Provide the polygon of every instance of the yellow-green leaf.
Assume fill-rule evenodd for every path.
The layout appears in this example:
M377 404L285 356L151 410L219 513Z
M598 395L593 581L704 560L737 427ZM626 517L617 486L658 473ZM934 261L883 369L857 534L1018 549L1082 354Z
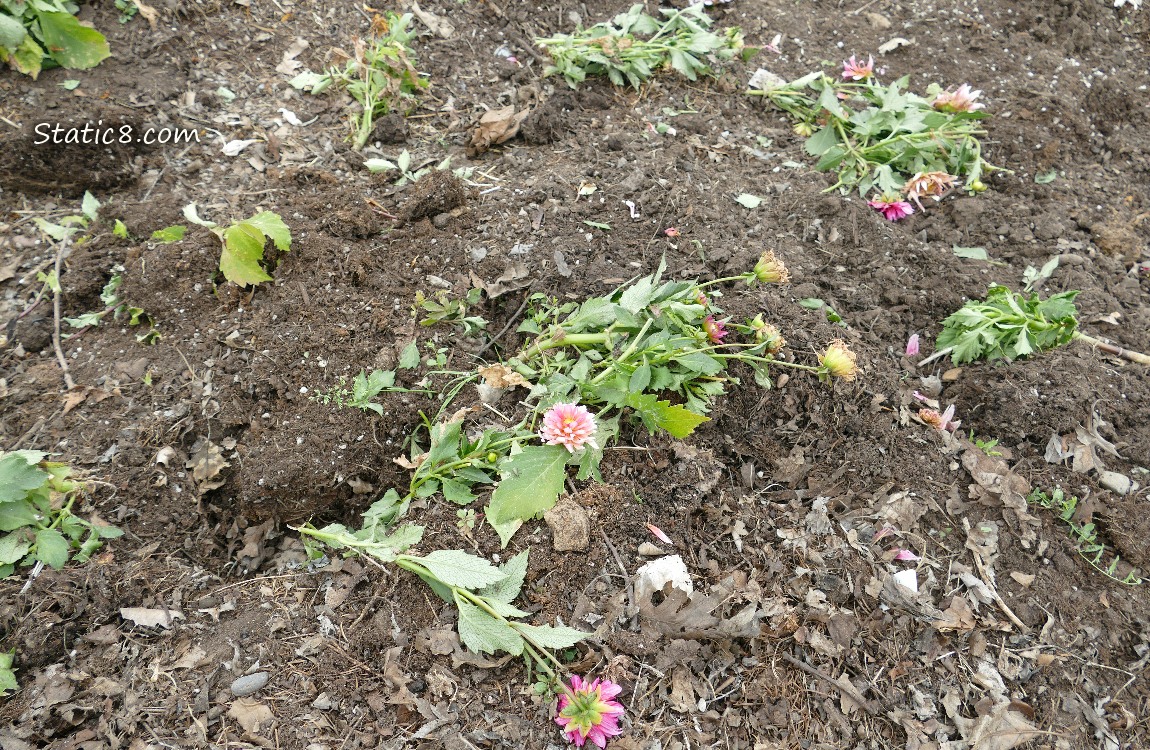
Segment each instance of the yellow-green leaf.
M261 267L260 262L263 258L266 237L260 229L248 222L240 222L227 228L223 233L224 245L219 268L227 280L240 286L254 285L272 279Z

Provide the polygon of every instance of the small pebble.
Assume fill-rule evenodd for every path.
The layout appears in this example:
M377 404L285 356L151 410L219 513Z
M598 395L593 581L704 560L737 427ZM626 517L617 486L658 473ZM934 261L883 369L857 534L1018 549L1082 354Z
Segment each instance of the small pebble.
M1130 478L1120 473L1111 471L1101 471L1099 474L1099 482L1101 486L1114 492L1120 495L1125 495L1131 490L1132 481Z
M647 557L658 557L665 554L663 550L654 544L649 542L642 542L638 548L638 554Z
M265 686L268 682L270 678L270 674L266 672L258 672L242 676L238 678L231 683L230 690L235 697L245 697L254 694Z

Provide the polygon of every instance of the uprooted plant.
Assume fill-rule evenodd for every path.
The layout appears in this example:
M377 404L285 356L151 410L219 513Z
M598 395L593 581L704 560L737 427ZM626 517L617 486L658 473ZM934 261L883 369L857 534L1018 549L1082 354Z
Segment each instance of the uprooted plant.
M410 457L396 460L413 471L406 490L390 489L366 511L359 530L336 524L317 529L309 525L299 531L336 549L392 564L419 575L437 594L458 607L461 641L476 652L503 651L522 656L554 680L559 663L547 650L569 646L584 635L571 629L530 626L516 621L527 614L510 605L523 581L517 557L498 570L484 559L464 552L439 550L420 556L406 553L422 539L422 527L400 523L414 499L441 495L449 502L467 506L478 500L476 489L494 484L484 515L505 546L522 524L554 506L568 479L568 467L575 467L575 480L599 479L599 462L618 437L624 419L640 423L649 431L683 439L704 422L714 400L740 381L728 368L737 361L750 368L757 383L769 388L771 367L782 366L809 371L824 379L853 380L858 373L854 355L841 340L830 343L815 365L790 361L778 355L785 344L781 332L758 316L739 324L726 318L714 301L719 283L741 281L751 284L787 282L787 269L772 253L765 253L750 272L708 282L662 280L665 266L606 295L564 304L540 294L531 296L529 313L518 330L533 337L513 357L469 371L448 370L444 353L431 346L423 379L414 385L440 394L435 419L425 419L427 446L413 436ZM453 400L467 384L475 384L481 399L491 409L465 408L448 415ZM526 389L518 414L505 415L495 408L505 393L516 388ZM375 381L381 392L395 389L395 372L359 376L365 386ZM400 368L417 365L420 351L413 341L400 357ZM562 688L571 706L578 693ZM468 415L482 415L467 427Z
M711 31L713 21L705 14L703 2L681 9L660 8L663 21L646 13L642 4L637 4L608 22L600 23L574 33L536 39L535 43L547 51L554 63L545 69L545 74L561 74L573 89L589 76L607 76L613 84L621 86L629 84L635 88L661 69L671 68L693 82L700 75L713 75L708 59L727 60L741 54L746 60L758 50L744 46L742 32L737 28L728 28L719 33Z
M85 519L75 514L76 502L83 494L84 484L72 478L72 471L66 464L44 460L48 454L38 451L19 450L0 454L0 532L5 532L0 537L0 579L8 577L20 566L45 565L60 569L71 559L82 564L103 544L103 540L119 537L123 531L111 526Z
M964 84L951 92L934 83L927 87L925 97L908 91L909 75L885 85L878 80L872 59L862 63L853 56L843 64L842 77L837 79L819 70L789 82L762 69L750 81L748 94L763 97L796 119L795 133L807 137L806 152L818 159L816 170L837 172L837 180L827 191L857 189L863 198L877 190L868 204L892 222L913 213L912 201L922 209L921 198L929 197L939 200L961 183L968 193L984 192L983 173L997 169L983 160L980 137L987 133L978 123L989 116L977 100L981 93Z
M412 50L409 44L418 34L412 27L413 16L409 13L397 14L389 11L373 17L369 39L353 38L353 54L339 51L346 61L342 67L332 67L322 74L305 72L289 81L293 87L319 95L333 85L344 88L359 105L359 111L351 115L353 148L361 149L366 145L373 131L375 118L391 112L429 86L428 82L414 67Z
M209 229L219 237L222 247L219 268L225 279L242 287L273 280L264 267L265 246L269 238L279 252L289 252L291 243L290 230L279 215L268 211L260 212L247 219L224 226L202 219L198 215L195 203L184 206L183 213L188 221ZM165 232L176 227L168 227Z
M75 15L79 7L69 0L0 0L0 62L5 62L15 70L36 79L42 69L56 67L72 69L92 69L110 55L109 44L100 32L79 22Z

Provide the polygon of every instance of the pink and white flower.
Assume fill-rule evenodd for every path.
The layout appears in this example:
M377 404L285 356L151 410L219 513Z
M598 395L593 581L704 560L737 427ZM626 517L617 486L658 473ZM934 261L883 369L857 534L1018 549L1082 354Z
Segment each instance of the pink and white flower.
M585 407L576 403L558 403L547 411L543 418L539 436L546 444L565 446L571 454L589 444L593 449L598 447L594 439L594 435L597 429L594 418Z
M974 101L982 94L981 90L971 90L970 85L963 83L955 92L947 91L940 92L932 102L932 107L938 110L951 113L964 112L973 112L983 108L984 104Z
M876 199L867 201L868 206L880 212L887 221L898 221L914 213L914 210L910 203L901 199L900 197L885 194Z
M842 78L856 81L861 81L871 78L874 74L874 63L873 56L869 56L866 63L856 60L856 56L852 55L848 60L843 62L843 67Z
M961 425L961 421L952 419L956 412L956 407L952 403L941 415L935 409L922 409L918 412L918 416L921 421L933 427L941 432L953 432Z
M715 344L721 344L724 338L729 334L724 323L715 319L713 316L707 316L704 320L703 327L708 339Z
M558 715L555 720L563 729L566 739L578 747L583 747L588 739L599 748L605 748L609 739L623 733L617 722L624 712L623 706L614 699L623 691L621 686L608 680L598 678L589 682L574 674L570 681L570 689L559 696Z

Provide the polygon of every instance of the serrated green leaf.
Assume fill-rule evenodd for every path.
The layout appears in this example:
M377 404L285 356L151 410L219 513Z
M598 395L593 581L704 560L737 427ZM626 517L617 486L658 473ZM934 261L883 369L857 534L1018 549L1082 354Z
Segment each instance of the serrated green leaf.
M504 652L517 656L522 653L524 646L524 639L507 624L496 619L475 605L456 596L456 605L459 613L458 628L460 638L464 645L473 652L493 654Z
M35 536L35 555L37 559L56 569L60 569L67 563L70 552L70 544L60 531L53 529L40 529Z
M554 445L526 446L520 453L509 458L501 466L501 482L493 493L486 515L495 523L504 523L515 520L527 520L553 507L563 486L566 464L571 455L564 447Z
M221 257L219 267L225 278L229 281L243 287L272 280L260 265L264 252L265 236L259 228L245 221L231 225L223 233L224 247Z
M525 579L528 564L529 548L527 548L502 564L498 569L506 576L501 580L487 586L476 593L480 596L491 601L509 603L518 596Z
M701 352L692 352L692 353L678 358L674 360L675 364L682 366L693 372L707 376L717 374L725 368L723 362Z
M72 69L86 69L94 67L111 55L108 43L103 35L93 28L81 25L75 16L66 12L37 12L41 37L49 57L62 67Z
M488 524L499 536L501 549L506 548L509 542L514 535L523 524L522 520L516 519L506 522L501 523L493 521L490 516L486 516L486 520Z
M15 531L0 538L0 565L13 565L23 559L32 548L32 541L29 535L22 531Z
M659 401L654 394L628 394L626 405L632 407L650 432L660 428L677 438L683 438L691 434L697 426L710 420L709 418L691 411L680 405L671 405L669 401Z
M39 521L38 514L29 500L20 500L20 501L0 503L0 531L10 531L28 526L35 526Z
M631 313L637 313L651 302L655 288L655 280L651 277L643 277L624 290L619 299L619 305L625 310Z
M629 389L633 392L643 392L650 384L652 377L652 370L649 365L643 364L636 368L631 375L629 382Z
M443 479L441 483L441 489L447 501L460 505L467 505L474 501L476 497L471 491L470 487L467 483L454 479Z
M101 204L89 191L85 191L82 201L81 208L82 214L90 221L96 221L98 217L98 212Z
M399 369L413 369L419 365L420 361L419 349L417 343L413 340L404 348L400 355L398 365Z
M246 223L253 225L265 235L272 240L276 248L282 252L290 251L291 237L290 230L279 215L268 211L264 211L249 218Z
M575 645L591 634L564 626L554 626L548 625L536 626L520 623L513 623L514 629L538 646L549 649L564 649Z
M29 492L42 486L51 476L37 465L47 454L31 451L18 451L5 454L0 458L0 503L5 503L23 500Z
M182 225L174 225L154 231L151 236L151 240L166 244L182 240L186 234L187 228Z
M520 609L508 603L497 601L489 601L488 604L495 613L504 618L521 618L529 616L531 613Z
M34 222L40 230L53 239L61 242L76 233L77 229L73 227L65 227L55 223L49 222L39 217L35 217Z
M423 557L413 558L417 563L425 568L440 581L446 585L476 590L503 580L506 576L487 560L460 550L436 550Z

